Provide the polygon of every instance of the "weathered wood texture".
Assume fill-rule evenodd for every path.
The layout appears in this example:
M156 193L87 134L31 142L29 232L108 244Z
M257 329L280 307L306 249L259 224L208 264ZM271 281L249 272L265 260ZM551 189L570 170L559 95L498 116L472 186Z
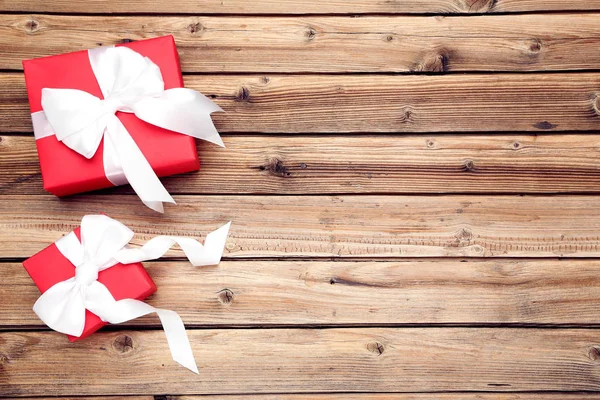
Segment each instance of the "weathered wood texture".
M135 195L113 195L109 203L104 196L84 195L61 199L50 196L31 196L5 195L0 205L0 257L27 257L43 248L77 226L82 215L95 212L104 212L128 225L137 233L134 243L139 243L159 234L202 236L229 220L233 222L225 253L225 257L357 257L361 258L454 256L481 257L596 257L600 256L600 239L598 235L600 198L596 196L279 196L174 196L179 205L168 207L164 216L143 208ZM170 254L182 256L179 251Z
M371 392L498 391L575 391L600 389L599 339L597 330L432 328L346 328L321 330L285 329L192 330L188 332L200 371L198 376L172 362L163 331L125 331L96 334L81 342L71 343L61 334L53 332L32 332L0 333L0 349L3 374L0 379L0 392L9 395L91 395L175 393L182 394L271 393L286 392ZM82 385L82 377L94 377L93 384Z
M239 17L95 17L17 14L0 16L0 69L22 70L21 60L119 43L125 40L136 40L170 34L175 36L184 72L251 72L262 73L285 72L425 72L470 71L527 71L597 69L600 62L600 14L540 14L459 17L446 18L426 17Z
M600 309L600 292L599 261L457 261L384 262L295 262L289 261L223 262L217 267L196 268L186 262L146 263L149 273L160 290L147 301L156 307L178 310L187 326L237 326L352 325L375 326L398 324L537 324L594 325L599 323L596 310ZM44 327L31 309L39 292L20 263L6 263L0 267L0 328ZM157 318L153 316L131 321L128 325L159 327ZM10 294L19 292L18 298Z
M507 136L466 134L462 135L439 134L406 136L387 135L357 136L250 136L240 135L224 137L226 149L199 142L198 147L202 166L200 172L163 178L163 182L171 193L218 194L287 194L420 193L598 193L600 189L600 134L532 135L515 134ZM47 194L43 189L38 157L33 136L0 136L0 194ZM133 193L129 186L106 190L102 193Z
M549 11L566 10L600 10L600 1L596 0L425 0L401 1L339 0L326 1L312 0L294 0L290 1L270 0L206 0L200 3L193 0L175 0L168 2L160 0L95 0L79 1L57 0L48 1L12 0L3 0L0 4L0 11L41 12L98 13L104 14L111 13L156 13L229 14L315 14L323 13L336 14L375 13L483 13Z
M213 118L220 132L319 133L330 132L418 132L541 131L597 130L600 125L600 73L521 74L416 76L392 75L274 75L270 76L226 75L186 76L185 85L213 98L227 113L214 113ZM28 132L32 130L29 107L22 73L1 73L0 78L0 132Z

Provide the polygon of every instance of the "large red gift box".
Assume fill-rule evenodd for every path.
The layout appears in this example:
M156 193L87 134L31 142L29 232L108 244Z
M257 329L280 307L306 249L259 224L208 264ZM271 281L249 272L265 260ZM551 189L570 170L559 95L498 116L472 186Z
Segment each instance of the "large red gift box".
M117 264L98 273L98 281L106 286L116 300L131 298L138 300L143 300L157 291L156 286L141 263L133 263L131 264ZM23 262L23 265L40 291L43 293L56 284L75 276L75 266L61 253L56 245L52 244ZM68 336L69 340L74 341L82 339L92 334L106 324L96 315L86 309L84 330L80 337ZM81 241L80 228L77 228L74 232Z
M36 140L42 175L45 189L55 195L61 196L114 186L106 177L103 165L103 142L92 159L88 159L72 150L57 140L56 136L52 135ZM141 120L131 113L117 112L118 117L131 135L155 172L160 177L198 170L200 165L194 137L157 127ZM66 88L83 90L103 99L102 94L92 70L87 51L79 51L71 53L23 61L24 71L31 112L42 111L41 96L42 88ZM183 87L183 83L177 50L172 35L157 38L121 44L149 58L160 68L166 89Z

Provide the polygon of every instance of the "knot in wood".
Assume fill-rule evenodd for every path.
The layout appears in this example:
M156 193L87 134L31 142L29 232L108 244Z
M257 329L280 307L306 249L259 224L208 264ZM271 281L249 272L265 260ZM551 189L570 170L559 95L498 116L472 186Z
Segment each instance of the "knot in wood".
M217 297L220 303L224 305L230 305L233 301L234 294L231 290L227 289L223 289L217 293Z
M378 356L382 354L385 350L384 345L377 341L375 341L367 344L367 349Z
M117 352L122 353L127 353L133 350L133 341L131 337L127 335L119 335L113 342L112 346Z
M593 102L593 106L594 112L598 115L600 115L600 94L596 94L595 98Z
M309 41L313 40L316 36L317 35L317 31L313 28L312 27L308 27L305 33L305 35L308 41Z
M38 29L39 31L39 22L36 20L32 18L25 23L25 28L31 33L36 32Z
M235 97L235 101L240 102L244 102L249 101L250 97L250 94L249 89L243 86L238 90Z
M598 346L592 346L589 351L588 353L588 357L593 361L599 361L600 359L600 347Z
M530 53L535 54L539 53L541 51L542 47L542 43L540 39L533 39L530 41L529 48Z
M542 121L533 125L535 128L543 130L550 130L554 129L557 125L553 124L548 121Z
M191 34L195 34L204 30L204 29L203 25L199 22L195 22L197 23L192 23L188 25L187 29Z
M476 13L484 13L491 12L494 8L496 6L497 0L463 0L463 7L465 11Z
M422 71L427 72L448 72L449 57L446 53L441 53L435 55L431 58L425 61L423 66Z
M400 118L400 122L403 123L408 123L412 122L414 113L410 107L405 107Z
M459 240L460 241L469 241L472 239L473 235L471 231L467 228L462 228L455 234L455 238Z
M287 167L283 163L278 157L274 157L269 159L269 160L266 164L259 167L260 171L267 171L272 174L276 176L283 177L287 177L291 176L291 173Z
M426 142L427 149L428 148L432 148L436 145L435 144L434 140L428 139Z
M466 160L464 163L463 170L466 172L472 172L475 170L475 166L473 160Z

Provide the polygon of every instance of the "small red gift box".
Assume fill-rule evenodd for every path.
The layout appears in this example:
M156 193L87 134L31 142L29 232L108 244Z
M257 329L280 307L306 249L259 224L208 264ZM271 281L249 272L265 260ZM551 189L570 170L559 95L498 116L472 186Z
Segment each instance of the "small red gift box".
M143 300L158 290L154 283L141 263L133 263L131 264L117 264L110 268L99 272L98 281L106 286L116 301L128 298ZM56 284L75 276L75 267L59 250L56 245L52 244L23 262L25 268L42 294ZM87 337L106 324L96 315L86 309L84 331L80 337L68 336L69 340L74 341ZM74 232L80 241L80 231L78 227Z
M103 164L103 142L91 159L87 159L61 143L53 134L36 140L42 175L45 189L54 195L61 196L114 186L106 176ZM138 146L158 177L199 170L200 165L194 137L161 128L138 119L133 113L117 112L117 116L121 121ZM32 114L42 110L41 101L42 88L69 89L80 89L102 99L102 93L92 69L87 51L80 51L66 54L23 61L24 71L30 106ZM172 35L122 44L128 47L153 61L160 68L166 89L183 87L183 83L177 50Z

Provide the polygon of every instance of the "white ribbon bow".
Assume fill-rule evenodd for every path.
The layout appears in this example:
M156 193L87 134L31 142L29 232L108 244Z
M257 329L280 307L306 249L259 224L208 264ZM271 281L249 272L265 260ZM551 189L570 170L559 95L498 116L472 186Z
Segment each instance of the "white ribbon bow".
M107 323L118 324L155 312L159 317L167 338L173 360L194 372L198 371L183 322L176 312L168 310L155 308L139 300L127 299L116 301L105 285L97 281L99 271L109 268L118 263L127 264L160 258L171 246L177 243L194 266L215 265L220 262L231 222L207 235L204 246L194 239L168 236L159 236L152 239L140 248L126 248L134 233L123 224L104 215L88 215L83 217L81 225L81 243L73 231L56 242L58 249L76 268L74 277L56 284L43 293L33 306L33 310L46 325L55 331L78 337L82 334L85 323L85 309L89 310Z
M211 142L225 147L210 117L211 112L223 110L199 92L184 87L165 90L160 68L148 58L126 47L101 47L87 51L92 68L103 95L104 100L82 90L43 88L41 104L45 115L32 115L35 131L45 135L54 133L59 141L89 159L94 156L103 137L105 142L103 158L106 177L115 185L129 182L146 206L163 213L163 202L175 203L156 175L140 149L116 115L117 111L133 113L142 120L156 126ZM45 126L45 118L49 124L52 132Z

